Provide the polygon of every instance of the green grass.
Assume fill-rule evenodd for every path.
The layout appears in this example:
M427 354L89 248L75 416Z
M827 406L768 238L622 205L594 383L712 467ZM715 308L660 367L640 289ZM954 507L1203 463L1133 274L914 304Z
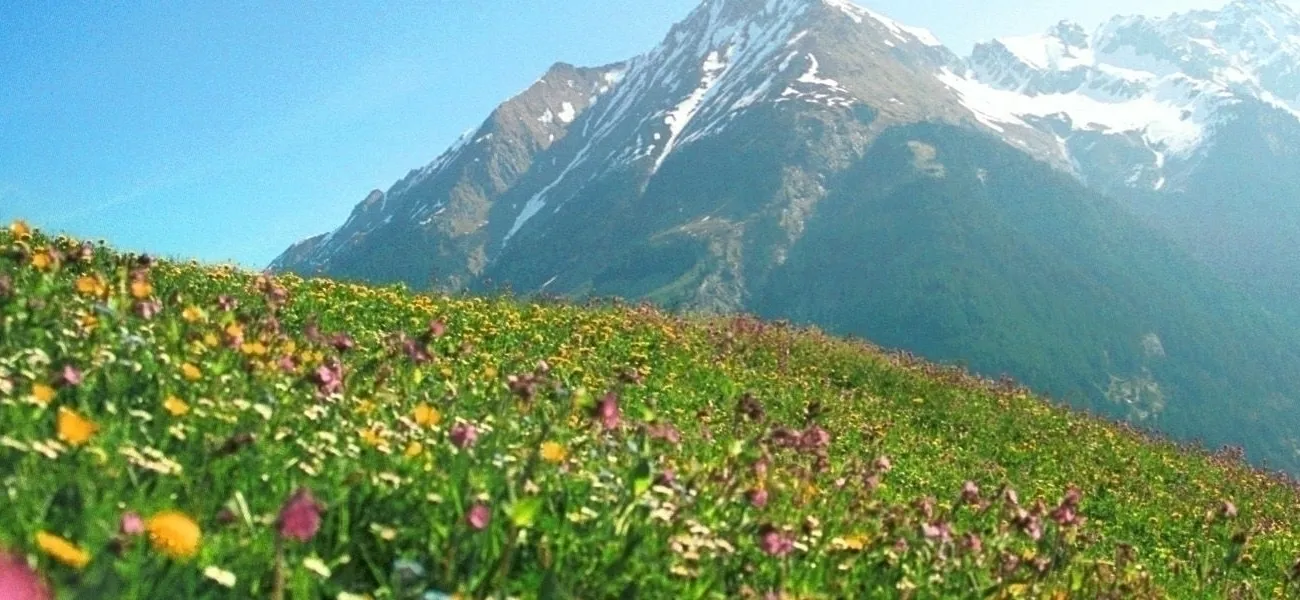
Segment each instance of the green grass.
M861 344L739 317L707 320L671 316L642 306L526 304L514 300L433 296L288 276L271 278L223 267L147 260L20 230L0 234L0 548L26 558L63 598L436 598L436 592L470 598L758 598L772 592L791 598L1000 598L1285 597L1300 590L1287 579L1297 555L1295 487L1224 456L1210 456L1055 406L1012 385L998 385ZM194 556L170 558L145 536L119 533L123 513L146 518L176 510L196 520L203 534ZM296 489L308 488L324 507L320 529L307 541L279 539L276 514ZM90 557L81 568L62 562L36 544L41 531L67 539ZM96 426L83 444L71 422L60 432L58 413L79 415ZM466 518L475 503L486 508L491 520L480 530ZM471 446L453 444L465 423L479 434ZM344 373L338 390L319 374L333 364ZM1068 513L1071 485L1078 493L1079 524ZM769 496L763 507L750 502L759 488Z

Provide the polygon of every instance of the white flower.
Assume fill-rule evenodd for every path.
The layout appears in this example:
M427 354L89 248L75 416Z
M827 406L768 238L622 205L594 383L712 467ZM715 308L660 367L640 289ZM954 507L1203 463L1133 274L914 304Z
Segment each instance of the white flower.
M237 580L235 574L215 566L208 566L203 572L204 576L227 588L233 588Z

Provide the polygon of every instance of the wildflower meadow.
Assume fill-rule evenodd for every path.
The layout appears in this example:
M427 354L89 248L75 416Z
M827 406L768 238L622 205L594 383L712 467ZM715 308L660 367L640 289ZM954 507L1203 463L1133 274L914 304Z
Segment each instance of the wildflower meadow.
M857 342L745 317L687 317L613 301L578 303L437 295L150 258L68 238L53 238L15 221L0 237L0 600L71 598L445 599L450 598L1300 598L1300 499L1290 478L1249 467L1233 451L1209 453L1063 408L1008 381L990 381Z

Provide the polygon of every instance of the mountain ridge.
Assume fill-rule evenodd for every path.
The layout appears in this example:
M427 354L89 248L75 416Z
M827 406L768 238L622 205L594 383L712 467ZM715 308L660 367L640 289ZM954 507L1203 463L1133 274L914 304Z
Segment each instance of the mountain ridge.
M1237 287L1260 286L1229 277L1232 272L1268 273L1300 282L1300 266L1246 251L1224 254L1204 243L1245 227L1269 233L1268 249L1288 234L1285 202L1264 205L1221 223L1207 207L1236 198L1227 183L1244 169L1242 141L1271 118L1294 120L1294 136L1284 126L1260 170L1287 164L1291 138L1300 144L1300 119L1239 87L1191 76L1187 65L1158 72L1134 69L1153 21L1112 21L1104 49L1083 28L1063 22L1031 41L988 42L963 60L926 33L842 0L709 0L673 27L655 48L620 64L546 78L504 104L474 133L355 212L343 228L290 249L271 269L454 291L488 291L504 284L527 293L644 298L675 309L715 313L747 312L826 325L839 334L865 335L934 358L967 362L988 375L1002 371L1092 410L1220 443L1243 443L1252 457L1300 471L1300 443L1287 431L1300 395L1300 349L1292 332L1300 320L1284 321ZM1250 16L1238 30L1250 33L1259 14L1233 9ZM1257 195L1285 189L1281 181L1263 185ZM1040 47L1044 55L1025 59L1026 47ZM1263 432L1259 439L1242 440L1246 430Z

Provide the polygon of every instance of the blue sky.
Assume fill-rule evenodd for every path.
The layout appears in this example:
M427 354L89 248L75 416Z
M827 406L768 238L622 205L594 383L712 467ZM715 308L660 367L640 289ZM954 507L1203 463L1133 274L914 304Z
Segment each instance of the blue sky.
M0 2L0 157L0 222L22 217L40 227L163 255L264 266L291 242L336 227L371 188L386 189L409 170L431 161L464 130L476 127L496 104L530 84L555 60L590 66L624 59L651 48L699 0L426 0L422 2L334 1L302 2L114 3L110 2ZM927 27L961 54L977 40L1000 35L1038 31L1062 18L1074 18L1089 28L1113 14L1158 14L1223 5L1223 0L1070 0L1035 2L1021 0L857 0L904 23Z

